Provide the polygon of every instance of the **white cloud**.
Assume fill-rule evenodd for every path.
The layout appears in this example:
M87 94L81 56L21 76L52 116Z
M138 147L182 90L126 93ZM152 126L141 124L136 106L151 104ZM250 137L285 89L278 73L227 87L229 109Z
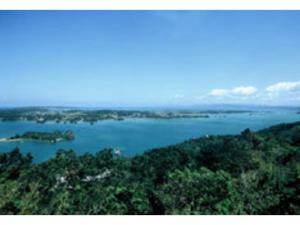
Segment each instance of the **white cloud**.
M229 92L229 90L223 89L213 89L210 93L209 95L214 96L223 96L228 94Z
M273 93L274 92L289 91L293 91L299 89L300 89L300 81L296 81L298 82L281 82L271 85L266 88L266 91L269 92Z
M204 102L223 103L239 103L260 104L283 105L289 105L299 104L300 98L300 80L292 82L287 81L276 83L266 86L260 90L253 86L241 86L235 87L231 89L223 89L221 88L213 89L208 93L204 95L196 98Z
M238 87L231 90L232 93L235 94L243 95L248 96L253 94L258 91L257 90L255 87L251 86L240 86L242 87Z
M217 97L230 95L243 96L248 96L253 94L258 91L257 90L255 87L251 86L242 86L231 89L213 89L209 94L210 96L214 96Z

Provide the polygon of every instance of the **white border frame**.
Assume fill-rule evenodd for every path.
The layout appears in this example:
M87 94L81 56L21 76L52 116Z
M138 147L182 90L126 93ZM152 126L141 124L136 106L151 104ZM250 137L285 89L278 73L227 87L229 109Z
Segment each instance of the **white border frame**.
M115 225L157 225L161 224L166 225L201 225L199 224L208 225L270 225L268 224L276 225L280 225L284 224L293 225L299 224L300 218L299 216L0 216L1 224L10 225L26 224L27 225L54 225L66 224L79 225L102 224Z
M0 9L27 9L25 10L33 9L37 10L42 9L69 9L73 10L77 9L86 10L97 9L130 10L139 10L143 9L152 10L164 9L173 10L188 10L195 9L210 10L214 9L221 10L227 10L231 9L240 10L251 10L255 9L264 10L291 10L300 9L300 1L296 0L0 0Z
M266 10L300 10L300 1L294 0L146 0L55 0L0 0L0 10L83 10L97 10L101 9L108 10L200 10ZM9 225L28 224L38 225L69 224L76 225L105 224L140 225L155 225L162 224L166 225L170 224L175 225L198 225L201 223L209 225L242 225L257 225L262 224L283 225L281 224L295 225L300 223L300 216L0 216L1 224Z

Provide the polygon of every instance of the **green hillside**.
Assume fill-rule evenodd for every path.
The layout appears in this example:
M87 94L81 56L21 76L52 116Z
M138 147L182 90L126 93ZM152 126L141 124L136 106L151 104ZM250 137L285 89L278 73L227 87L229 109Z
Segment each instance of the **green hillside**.
M189 140L180 144L157 149L150 150L141 155L133 157L123 157L116 154L113 149L105 149L94 155L87 153L78 157L72 150L59 150L55 158L39 164L33 164L31 155L22 155L18 149L5 153L0 154L0 214L189 214L300 214L300 122L290 124L282 124L254 133L247 129L239 135L215 136L208 136Z

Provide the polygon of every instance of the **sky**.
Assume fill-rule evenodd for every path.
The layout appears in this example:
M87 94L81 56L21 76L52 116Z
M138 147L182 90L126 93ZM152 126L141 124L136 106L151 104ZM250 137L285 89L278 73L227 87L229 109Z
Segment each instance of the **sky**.
M300 105L300 11L0 11L0 106L106 106L174 106L215 104Z

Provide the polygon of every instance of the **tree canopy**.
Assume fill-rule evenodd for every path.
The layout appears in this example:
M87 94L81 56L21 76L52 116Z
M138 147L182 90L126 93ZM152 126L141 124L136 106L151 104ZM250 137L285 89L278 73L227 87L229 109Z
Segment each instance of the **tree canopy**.
M34 164L30 154L24 155L17 148L7 153L0 154L0 214L132 214L206 214L300 214L300 122L289 124L281 124L255 133L247 129L239 135L214 136L192 139L176 145L150 150L140 155L129 157L122 157L114 153L113 149L106 148L94 155L89 153L79 156L72 150L58 150L55 157L42 163Z

